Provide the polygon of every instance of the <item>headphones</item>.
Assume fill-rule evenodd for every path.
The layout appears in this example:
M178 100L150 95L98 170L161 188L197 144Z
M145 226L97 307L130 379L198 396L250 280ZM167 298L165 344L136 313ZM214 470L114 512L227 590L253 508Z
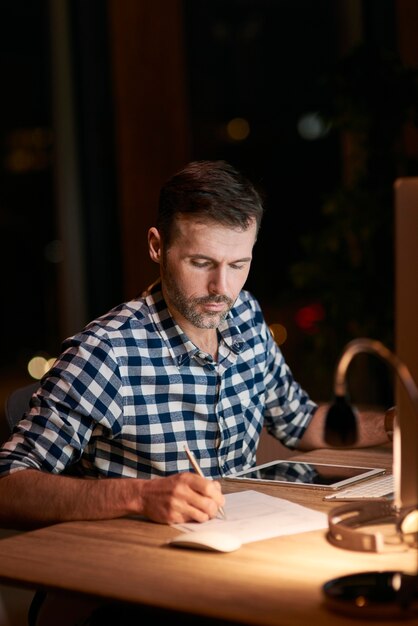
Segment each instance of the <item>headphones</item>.
M418 506L407 507L402 509L397 509L392 503L385 501L372 502L368 501L345 504L332 509L328 515L329 530L327 536L328 541L334 545L345 549L370 552L384 552L385 546L402 545L404 550L408 547L418 548ZM361 525L374 524L394 523L396 532L395 541L385 541L385 536L380 532L361 532L357 530Z

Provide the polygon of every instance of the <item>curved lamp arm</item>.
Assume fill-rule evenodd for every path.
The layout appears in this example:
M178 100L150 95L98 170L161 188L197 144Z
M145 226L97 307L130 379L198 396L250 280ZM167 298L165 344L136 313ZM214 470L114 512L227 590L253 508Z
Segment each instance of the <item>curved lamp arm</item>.
M380 342L366 338L359 338L348 343L345 347L336 368L334 382L334 401L328 411L325 424L325 440L329 445L338 446L349 446L355 443L357 436L357 423L356 414L348 400L346 377L348 368L354 356L360 353L373 353L393 368L398 375L406 390L418 417L418 388L407 366L393 353Z

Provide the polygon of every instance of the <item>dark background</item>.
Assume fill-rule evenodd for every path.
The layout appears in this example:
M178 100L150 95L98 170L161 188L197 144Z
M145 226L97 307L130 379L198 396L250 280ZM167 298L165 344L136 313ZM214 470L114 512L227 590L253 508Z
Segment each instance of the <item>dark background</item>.
M146 230L153 222L160 183L191 159L226 158L251 178L265 197L266 213L247 286L259 298L269 322L285 326L288 337L281 347L296 376L317 400L331 394L333 366L346 341L359 336L373 337L393 348L393 183L397 176L418 176L417 105L417 16L413 0L342 1L338 0L108 0L15 0L0 2L1 144L0 198L2 302L1 311L0 385L2 400L13 386L28 381L27 364L32 355L57 356L62 339L122 300L136 295L154 278L155 270L147 259ZM392 384L381 365L367 362L356 383L362 401L389 403ZM301 118L315 112L324 132L315 138L303 138L297 128ZM227 123L236 117L248 120L249 137L236 141L227 134Z

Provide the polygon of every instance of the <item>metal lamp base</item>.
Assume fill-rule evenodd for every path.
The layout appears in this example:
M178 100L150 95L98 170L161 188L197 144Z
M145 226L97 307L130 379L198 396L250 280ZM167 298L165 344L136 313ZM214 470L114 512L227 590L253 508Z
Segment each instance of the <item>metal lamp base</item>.
M385 620L418 617L418 575L409 575L399 571L372 571L353 574L333 579L323 585L323 591L327 608L353 617Z

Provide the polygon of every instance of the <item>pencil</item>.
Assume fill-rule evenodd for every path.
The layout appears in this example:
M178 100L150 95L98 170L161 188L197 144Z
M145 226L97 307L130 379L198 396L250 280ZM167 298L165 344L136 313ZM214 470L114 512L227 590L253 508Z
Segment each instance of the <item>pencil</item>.
M184 444L184 450L186 453L189 460L189 461L194 469L201 477L205 478L205 477L194 455L186 444ZM226 519L226 515L224 511L223 507L219 507L218 511L223 519Z

